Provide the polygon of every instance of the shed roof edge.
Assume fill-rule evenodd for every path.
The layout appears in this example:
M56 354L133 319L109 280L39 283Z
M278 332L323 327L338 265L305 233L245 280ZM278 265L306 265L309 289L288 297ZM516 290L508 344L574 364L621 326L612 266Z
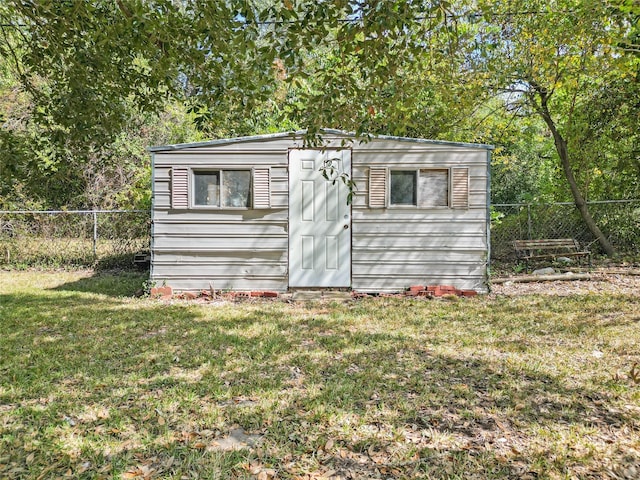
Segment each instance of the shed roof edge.
M225 145L290 137L294 138L303 136L308 132L305 130L282 132L277 133L238 137L209 140L209 141L152 146L146 148L150 152L154 152L175 151L201 147ZM386 140L437 145L452 146L493 150L495 147L491 145L475 143L469 143L448 141L396 136L370 134L369 137L373 140ZM319 134L333 135L356 138L356 133L333 129L322 129Z

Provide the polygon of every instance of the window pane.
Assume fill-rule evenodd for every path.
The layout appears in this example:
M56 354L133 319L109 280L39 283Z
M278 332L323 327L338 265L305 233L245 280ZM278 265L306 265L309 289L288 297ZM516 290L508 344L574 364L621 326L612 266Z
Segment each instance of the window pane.
M247 170L229 171L224 170L223 174L222 203L223 207L250 207L250 196L251 172Z
M219 172L193 172L194 184L194 192L195 194L194 205L202 205L219 206Z
M424 207L444 207L448 206L449 190L448 170L421 170L418 186L418 190L419 206Z
M390 171L390 205L416 205L416 172L412 171Z

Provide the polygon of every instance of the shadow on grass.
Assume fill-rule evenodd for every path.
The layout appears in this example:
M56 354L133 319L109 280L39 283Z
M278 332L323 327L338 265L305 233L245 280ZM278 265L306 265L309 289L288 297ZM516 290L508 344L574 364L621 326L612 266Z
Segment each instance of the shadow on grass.
M299 307L276 303L200 307L186 303L166 304L147 300L133 301L117 298L133 280L96 275L49 291L0 296L4 321L0 325L0 449L4 454L0 476L14 474L19 478L60 478L70 470L73 478L95 478L104 473L117 478L135 468L155 469L158 475L210 478L252 477L243 466L253 462L264 463L286 477L304 473L312 465L356 478L389 477L478 478L520 478L530 473L565 472L566 465L593 462L577 453L559 454L551 437L555 430L588 429L596 439L639 424L638 417L609 407L614 394L579 381L571 383L532 364L469 353L453 338L450 324L461 309L483 308L479 302L450 307L443 304L368 301L352 306ZM262 434L266 442L262 451L220 452L215 450L215 439L236 425ZM509 314L496 326L510 334L518 322L526 324L530 311L495 305ZM550 315L545 324L549 330L563 311L558 305L536 305ZM482 325L469 320L470 336L483 348ZM395 327L384 324L393 307L408 322ZM597 473L600 467L590 463L588 468ZM55 292L77 292L70 297ZM535 435L543 429L548 437Z
M52 290L102 294L113 297L140 296L144 291L144 287L149 278L149 271L123 270L118 270L116 271L97 271L91 276L53 288Z

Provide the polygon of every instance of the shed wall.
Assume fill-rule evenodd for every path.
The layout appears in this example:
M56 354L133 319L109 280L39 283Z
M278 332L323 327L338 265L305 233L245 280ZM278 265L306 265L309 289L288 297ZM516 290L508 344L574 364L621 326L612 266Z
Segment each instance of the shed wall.
M286 291L288 287L288 148L300 148L301 143L287 137L227 145L203 146L191 149L154 153L153 185L154 190L152 260L152 281L168 283L177 290L195 290L212 287L216 289ZM488 252L487 224L487 149L383 140L375 140L369 143L352 145L352 177L357 186L352 208L352 288L359 291L383 292L400 291L413 284L443 284L486 292ZM267 210L171 210L171 167L241 168L270 166L271 208ZM368 208L369 167L450 168L463 166L469 168L469 209L431 208ZM339 146L342 137L327 139L329 146Z
M292 144L290 139L211 148L203 147L185 150L154 153L153 189L154 193L152 259L151 281L165 282L178 291L207 289L258 290L286 291L288 287L287 272L288 226L288 149ZM251 168L258 166L270 167L271 208L262 210L247 209L231 210L198 209L176 210L171 208L171 169L176 167Z
M436 284L453 285L461 289L473 289L486 293L487 243L487 152L483 150L457 148L453 149L427 148L422 145L388 144L355 150L353 156L353 176L358 188L353 204L352 215L352 287L359 291L398 291L415 284ZM469 167L469 209L402 207L372 209L368 207L368 168L383 165L390 168L444 168Z

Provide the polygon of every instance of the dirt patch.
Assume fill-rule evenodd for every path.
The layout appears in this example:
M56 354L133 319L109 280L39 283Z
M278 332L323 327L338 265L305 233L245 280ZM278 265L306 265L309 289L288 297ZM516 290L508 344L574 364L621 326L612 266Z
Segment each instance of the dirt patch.
M635 270L627 271L591 271L591 278L587 280L579 280L545 281L543 275L539 281L525 282L518 282L524 278L536 278L531 275L523 275L510 277L501 283L492 285L491 290L491 295L505 295L510 296L534 294L562 296L593 294L627 295L640 296L640 272Z

